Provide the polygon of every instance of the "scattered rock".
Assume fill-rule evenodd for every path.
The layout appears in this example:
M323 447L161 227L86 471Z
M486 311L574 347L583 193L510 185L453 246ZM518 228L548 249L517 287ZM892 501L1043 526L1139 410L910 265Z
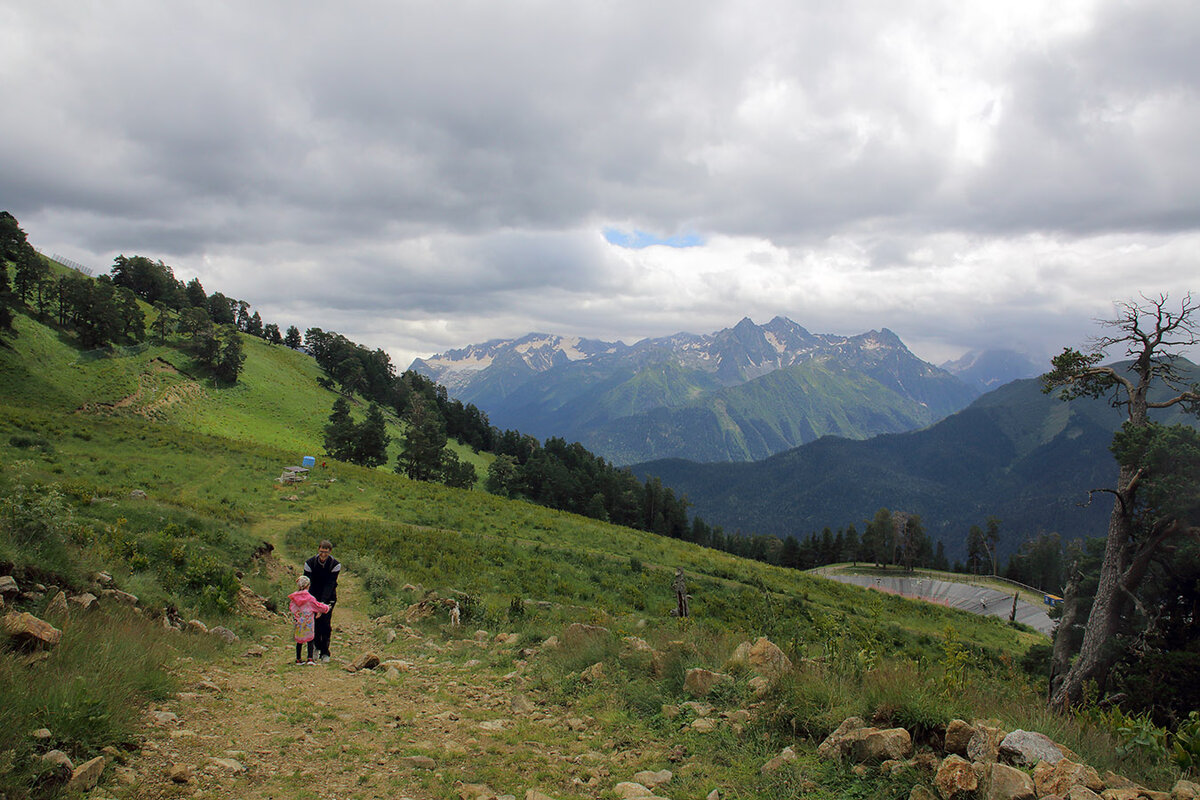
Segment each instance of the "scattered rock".
M946 800L957 800L974 796L978 786L978 777L972 767L971 763L957 755L951 754L944 760L935 777L935 784L941 796Z
M410 769L420 769L431 770L436 767L436 762L431 758L427 756L421 756L408 756L397 759L397 763L402 767Z
M346 671L351 672L355 672L366 669L374 669L380 665L381 661L377 655L371 652L367 652L362 654L345 667Z
M908 800L940 800L933 791L922 785L917 784L913 787L910 793Z
M536 707L532 701L524 694L517 694L512 697L510 707L514 713L523 714L533 712Z
M584 681L590 683L600 682L605 678L605 670L603 662L598 662L581 671L580 678Z
M534 789L530 789L526 791L524 800L555 800L554 798L539 791Z
M235 643L240 640L236 633L229 629L223 626L218 626L211 628L208 632L212 635L221 639L229 644Z
M150 714L153 725L160 726L175 725L179 721L178 716L174 713L166 711L155 711Z
M59 617L66 616L68 612L67 600L65 592L60 590L54 596L45 609L45 615Z
M652 790L671 781L673 777L673 773L669 770L663 769L664 770L653 771L647 770L636 773L633 777L633 781L641 784Z
M231 774L241 774L246 772L247 768L238 760L230 758L210 758L208 763L222 770Z
M99 586L103 587L111 585L113 581L112 575L104 571L98 571L92 577L92 581Z
M459 781L455 781L453 787L458 794L461 800L492 800L497 794L486 784L470 784Z
M31 737L40 741L46 741L52 738L52 734L50 730L46 728L40 728L31 732Z
M687 670L683 687L684 691L695 697L702 697L708 695L717 685L730 685L734 682L732 676L700 668L694 668Z
M954 719L948 724L944 739L944 749L946 753L965 757L970 740L975 734L975 728L968 723L960 719Z
M139 489L135 489L130 492L129 497L132 500L143 500L147 499L148 495L144 490Z
M1000 728L981 723L974 725L975 731L967 747L967 757L974 762L993 762L998 760L998 748L1006 733Z
M129 606L137 606L139 601L135 595L115 588L106 588L101 593L104 597Z
M780 754L772 758L763 765L760 769L761 774L768 774L777 771L787 763L793 762L797 759L797 755L792 747L788 746Z
M1197 800L1200 796L1200 784L1191 781L1180 779L1174 785L1171 791L1172 800Z
M210 633L208 627L199 619L188 620L186 624L186 630L193 633L204 634Z
M78 595L72 596L67 601L73 605L78 606L80 610L88 611L96 607L98 600L97 596L89 592L85 592Z
M68 784L68 789L86 792L93 788L99 781L107 763L105 756L97 756L75 768Z
M691 725L692 730L701 733L706 733L714 731L719 727L719 721L715 719L705 717L693 721Z
M28 648L48 648L57 645L61 639L62 632L50 624L26 612L10 612L3 617L2 624L3 630L21 646Z
M243 653L243 657L249 657L260 658L266 653L266 648L261 645L252 645Z
M988 772L986 800L1033 800L1036 796L1034 783L1031 777L1024 771L1002 763L992 763Z
M44 778L57 783L64 783L70 779L75 769L73 762L67 754L60 750L54 749L42 755L40 761L40 773Z
M645 786L639 783L627 781L616 784L613 790L616 795L623 800L635 800L635 798L644 798L653 797L653 793Z
M173 782L179 784L187 784L191 782L192 778L192 770L190 766L185 764L171 764L167 770L167 777Z
M1103 790L1103 784L1097 772L1091 767L1063 759L1053 765L1048 762L1041 762L1033 769L1033 778L1038 795L1043 796L1051 794L1067 796L1074 786L1083 786L1094 792Z
M865 727L865 721L858 717L848 717L834 731L825 738L818 747L818 755L826 759L834 758L839 759L844 757L843 744L850 733L854 731Z
M563 634L562 641L568 648L575 650L592 643L607 640L610 634L609 630L601 626L597 626L580 623L574 623L567 627Z

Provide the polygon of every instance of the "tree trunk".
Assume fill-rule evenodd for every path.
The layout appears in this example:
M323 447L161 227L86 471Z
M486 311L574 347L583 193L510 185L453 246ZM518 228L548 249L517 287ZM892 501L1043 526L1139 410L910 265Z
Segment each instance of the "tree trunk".
M1132 520L1127 508L1133 504L1128 488L1133 478L1133 470L1122 466L1118 482L1118 494L1111 514L1099 581L1078 656L1051 697L1050 707L1063 711L1081 700L1084 686L1090 680L1104 681L1118 650L1111 646L1114 637L1122 630L1124 609L1128 600L1122 589L1132 531ZM1054 654L1058 655L1057 640Z

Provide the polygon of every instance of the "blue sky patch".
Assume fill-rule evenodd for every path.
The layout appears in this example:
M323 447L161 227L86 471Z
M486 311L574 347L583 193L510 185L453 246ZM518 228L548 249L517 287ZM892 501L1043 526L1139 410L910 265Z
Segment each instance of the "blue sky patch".
M612 228L604 228L603 233L605 240L617 246L630 249L641 249L652 246L665 246L677 248L684 248L704 245L704 239L698 234L693 233L681 234L669 237L660 237L654 234L638 230L630 232Z

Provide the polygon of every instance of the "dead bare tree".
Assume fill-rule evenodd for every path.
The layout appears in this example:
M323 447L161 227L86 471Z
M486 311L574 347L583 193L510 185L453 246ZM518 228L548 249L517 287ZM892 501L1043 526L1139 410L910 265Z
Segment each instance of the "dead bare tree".
M1043 390L1048 393L1058 389L1063 399L1107 397L1128 414L1121 435L1136 435L1152 426L1148 411L1178 406L1191 413L1200 413L1200 385L1185 386L1177 367L1181 349L1198 343L1200 305L1188 293L1175 312L1169 308L1167 294L1117 304L1118 317L1101 323L1115 332L1095 338L1086 354L1068 347L1052 360L1053 370L1042 376ZM1114 644L1127 629L1127 609L1140 606L1137 591L1157 553L1173 537L1185 532L1195 535L1195 529L1170 514L1149 520L1138 518L1139 491L1154 477L1146 466L1118 453L1120 468L1116 488L1100 490L1115 494L1095 598L1086 625L1078 656L1063 673L1069 653L1064 642L1055 641L1055 684L1051 686L1050 707L1065 709L1080 701L1086 682L1095 681L1102 686L1120 651ZM1132 362L1128 367L1101 364L1108 350L1121 346ZM1070 636L1066 619L1074 614L1074 592L1069 591L1058 636ZM1150 400L1151 388L1166 388L1166 399Z

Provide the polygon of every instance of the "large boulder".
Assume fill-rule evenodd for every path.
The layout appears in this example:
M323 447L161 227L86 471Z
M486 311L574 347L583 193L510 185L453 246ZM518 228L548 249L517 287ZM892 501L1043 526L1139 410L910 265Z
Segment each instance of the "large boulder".
M0 596L10 600L20 594L20 589L15 579L10 575L2 575L0 578Z
M824 739L818 747L818 755L826 759L843 759L848 752L850 737L853 733L867 726L861 717L848 717L839 726Z
M783 675L789 673L793 668L792 662L781 649L765 637L761 637L749 648L748 657L750 667L760 674L770 679L777 679Z
M1065 755L1055 742L1044 734L1017 729L1005 736L998 746L999 761L1018 766L1033 767L1041 760L1053 764L1063 759Z
M31 648L48 648L57 645L61 639L62 632L50 624L26 612L10 612L3 617L0 627L22 647Z

